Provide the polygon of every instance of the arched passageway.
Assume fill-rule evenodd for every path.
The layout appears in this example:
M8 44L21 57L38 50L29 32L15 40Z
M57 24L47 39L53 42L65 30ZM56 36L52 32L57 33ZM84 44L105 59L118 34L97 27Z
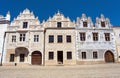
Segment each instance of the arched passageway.
M105 62L108 63L114 62L114 55L111 51L107 51L105 54Z

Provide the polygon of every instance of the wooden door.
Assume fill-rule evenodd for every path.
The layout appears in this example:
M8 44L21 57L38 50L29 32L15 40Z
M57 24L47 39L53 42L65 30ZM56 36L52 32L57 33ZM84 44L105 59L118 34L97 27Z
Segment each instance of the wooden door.
M32 64L35 65L41 65L42 63L42 54L41 53L36 51L37 52L33 52L32 55Z
M108 51L105 53L105 62L110 63L110 62L114 62L114 56L112 52Z

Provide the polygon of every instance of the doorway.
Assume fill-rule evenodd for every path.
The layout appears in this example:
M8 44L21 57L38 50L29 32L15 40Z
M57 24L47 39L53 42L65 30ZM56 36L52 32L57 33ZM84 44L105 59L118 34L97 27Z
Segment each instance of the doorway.
M63 64L63 51L58 51L57 54L57 58L58 64Z
M35 65L41 65L42 63L42 54L38 51L34 51L32 54L32 64Z
M105 62L108 63L114 62L114 56L112 52L111 51L107 51L105 54Z

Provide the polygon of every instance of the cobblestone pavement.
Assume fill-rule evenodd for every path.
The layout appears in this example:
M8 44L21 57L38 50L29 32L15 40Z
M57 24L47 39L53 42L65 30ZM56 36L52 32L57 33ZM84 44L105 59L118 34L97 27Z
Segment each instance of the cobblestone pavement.
M85 65L69 66L0 66L0 78L120 78L120 63L116 63L118 64L103 64L89 65Z

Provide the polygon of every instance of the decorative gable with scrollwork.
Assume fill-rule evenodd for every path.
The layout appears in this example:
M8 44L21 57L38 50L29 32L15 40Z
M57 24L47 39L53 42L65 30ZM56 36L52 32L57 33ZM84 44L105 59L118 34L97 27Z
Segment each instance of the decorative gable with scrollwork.
M75 24L72 22L71 21L68 16L67 19L65 16L58 11L59 12L52 17L53 18L49 17L50 18L46 21L43 21L42 25L46 28L57 28L57 23L60 22L61 24L61 28L64 28L75 27Z
M17 31L22 30L28 30L39 29L43 26L40 25L40 20L39 22L38 17L35 17L32 11L31 13L29 9L25 9L23 12L19 12L21 13L17 16L18 17L13 19L15 20L13 20L8 28L8 31L15 31L19 30ZM24 22L27 22L26 26L27 25L25 29L23 26Z

